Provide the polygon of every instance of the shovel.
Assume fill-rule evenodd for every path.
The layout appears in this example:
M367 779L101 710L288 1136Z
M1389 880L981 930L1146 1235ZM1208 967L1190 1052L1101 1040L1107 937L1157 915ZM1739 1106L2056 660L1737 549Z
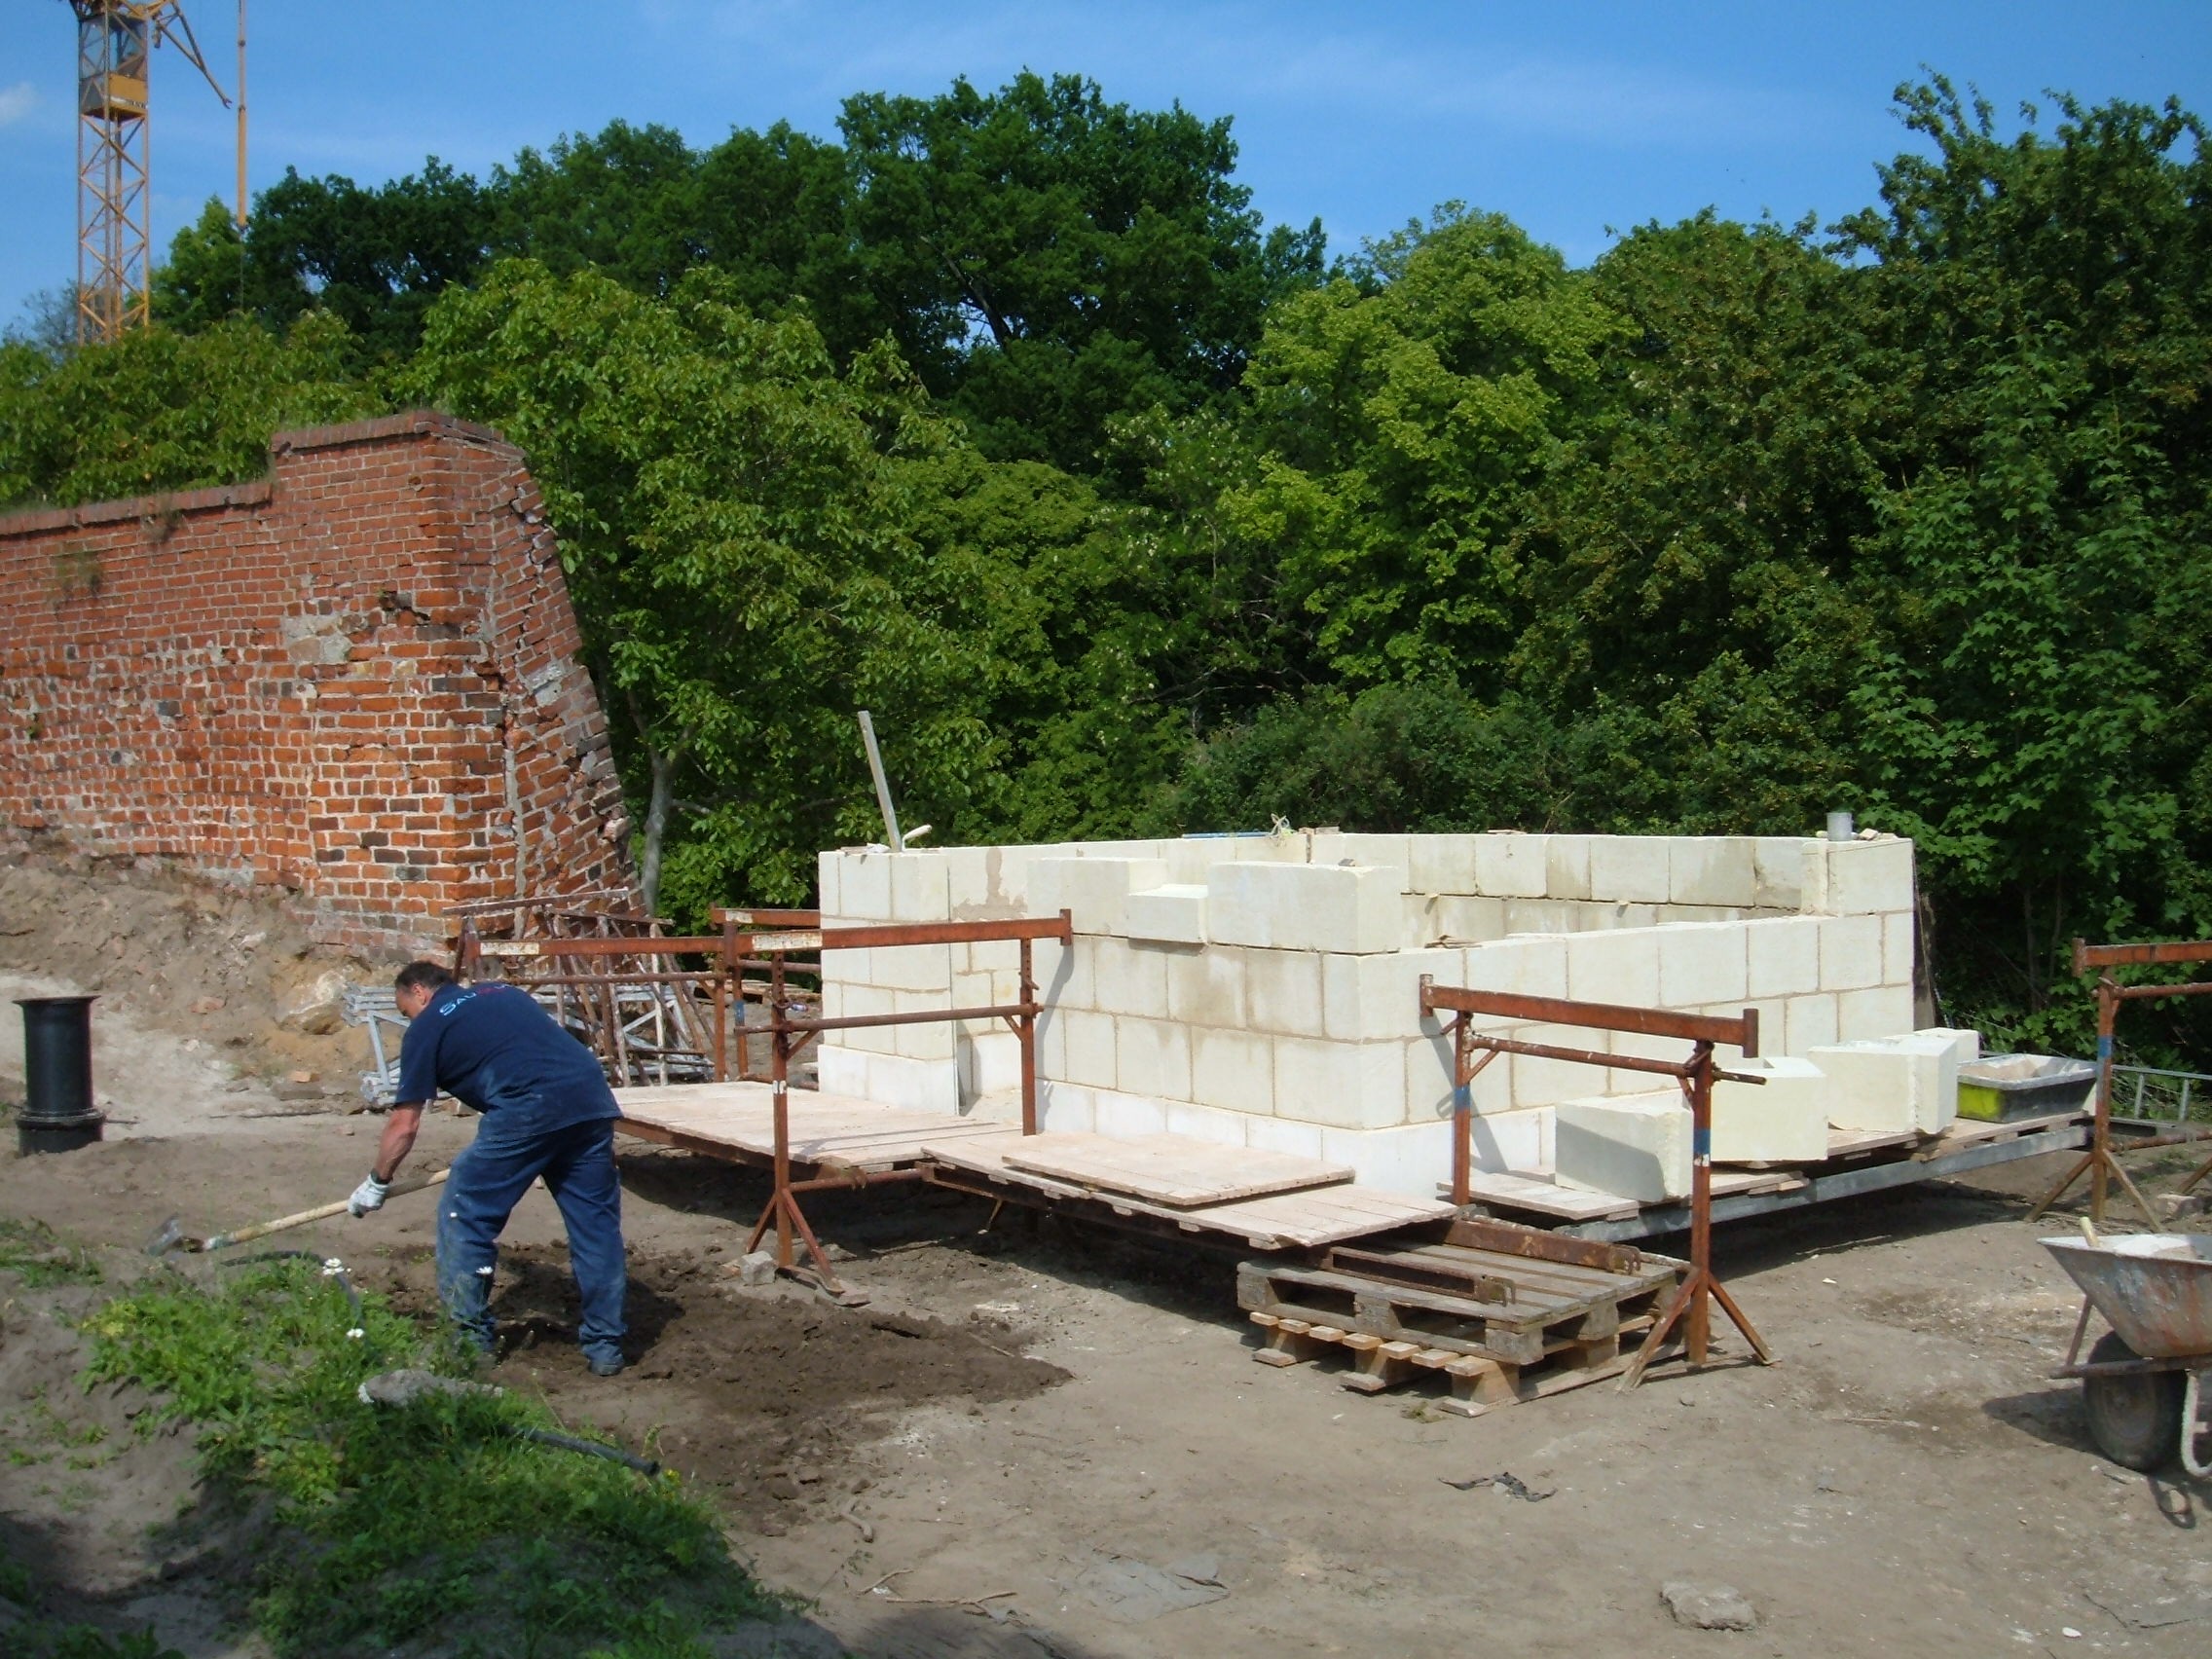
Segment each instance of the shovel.
M348 1212L350 1199L344 1199L276 1219L201 1238L184 1234L175 1215L162 1224L145 1247L146 1254L158 1257L173 1249L195 1254L214 1251ZM431 1174L394 1183L388 1190L387 1198L398 1197L443 1183L451 1171L443 1168Z

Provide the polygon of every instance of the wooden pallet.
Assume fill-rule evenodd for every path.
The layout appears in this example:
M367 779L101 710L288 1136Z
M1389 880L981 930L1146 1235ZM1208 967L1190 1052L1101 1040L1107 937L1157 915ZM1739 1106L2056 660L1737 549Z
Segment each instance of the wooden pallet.
M1472 1418L1497 1407L1542 1398L1619 1375L1633 1358L1633 1343L1651 1327L1651 1313L1629 1319L1613 1337L1569 1345L1549 1353L1537 1364L1522 1365L1313 1322L1294 1316L1252 1310L1248 1317L1267 1334L1267 1345L1253 1352L1255 1360L1284 1368L1318 1359L1337 1346L1352 1359L1352 1368L1338 1379L1346 1389L1363 1393L1382 1393L1425 1380L1442 1379L1449 1396L1437 1403L1442 1410ZM1671 1355L1680 1343L1672 1336L1664 1350Z
M1458 1403L1486 1406L1580 1385L1617 1367L1623 1339L1647 1330L1682 1274L1683 1264L1668 1258L1594 1245L1503 1224L1460 1221L1438 1241L1333 1247L1313 1266L1247 1261L1238 1270L1238 1303L1270 1336L1255 1356L1265 1363L1289 1366L1338 1346L1356 1356L1346 1386L1376 1392L1412 1381L1424 1371L1444 1373Z

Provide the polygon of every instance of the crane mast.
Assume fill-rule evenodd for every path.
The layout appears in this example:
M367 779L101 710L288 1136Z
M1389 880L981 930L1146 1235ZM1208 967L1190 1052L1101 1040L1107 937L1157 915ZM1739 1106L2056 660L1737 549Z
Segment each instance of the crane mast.
M150 321L151 230L150 71L154 47L166 41L198 68L227 107L232 101L209 72L177 0L68 0L78 23L78 130L79 234L75 331L79 344L108 344ZM240 126L241 223L243 123ZM243 63L242 4L240 59Z

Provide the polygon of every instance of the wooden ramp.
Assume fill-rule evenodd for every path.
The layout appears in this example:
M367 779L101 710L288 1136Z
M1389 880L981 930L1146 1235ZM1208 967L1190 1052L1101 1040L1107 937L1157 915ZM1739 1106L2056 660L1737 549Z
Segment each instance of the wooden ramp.
M1209 1204L1180 1205L1061 1179L1025 1168L1026 1150L1042 1141L1085 1142L1094 1167L1109 1162L1114 1148L1132 1144L1095 1135L1024 1136L1003 1130L995 1137L970 1136L930 1143L924 1151L945 1184L1019 1201L1038 1199L1075 1205L1093 1204L1110 1216L1166 1222L1183 1233L1223 1235L1262 1250L1316 1247L1452 1215L1451 1205L1350 1185L1317 1161L1290 1160L1324 1174L1330 1183ZM1281 1155L1191 1141L1207 1153L1204 1168L1220 1170L1223 1160L1252 1159L1255 1168L1282 1175ZM1056 1162L1067 1162L1065 1149L1050 1157ZM1161 1136L1148 1140L1183 1141L1186 1137Z
M851 1097L795 1089L788 1095L791 1158L802 1164L876 1172L911 1166L922 1160L925 1141L954 1143L965 1137L998 1137L1007 1131L1003 1124L892 1107ZM771 1089L765 1083L728 1083L624 1088L613 1091L624 1115L617 1126L625 1133L712 1157L752 1163L772 1161L774 1141Z

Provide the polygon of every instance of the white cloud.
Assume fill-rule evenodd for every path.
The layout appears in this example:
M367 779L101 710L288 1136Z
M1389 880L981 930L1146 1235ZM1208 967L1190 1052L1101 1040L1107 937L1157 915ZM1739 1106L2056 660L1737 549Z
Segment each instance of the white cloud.
M32 82L25 80L0 90L0 127L8 126L29 115L39 101L36 88Z

